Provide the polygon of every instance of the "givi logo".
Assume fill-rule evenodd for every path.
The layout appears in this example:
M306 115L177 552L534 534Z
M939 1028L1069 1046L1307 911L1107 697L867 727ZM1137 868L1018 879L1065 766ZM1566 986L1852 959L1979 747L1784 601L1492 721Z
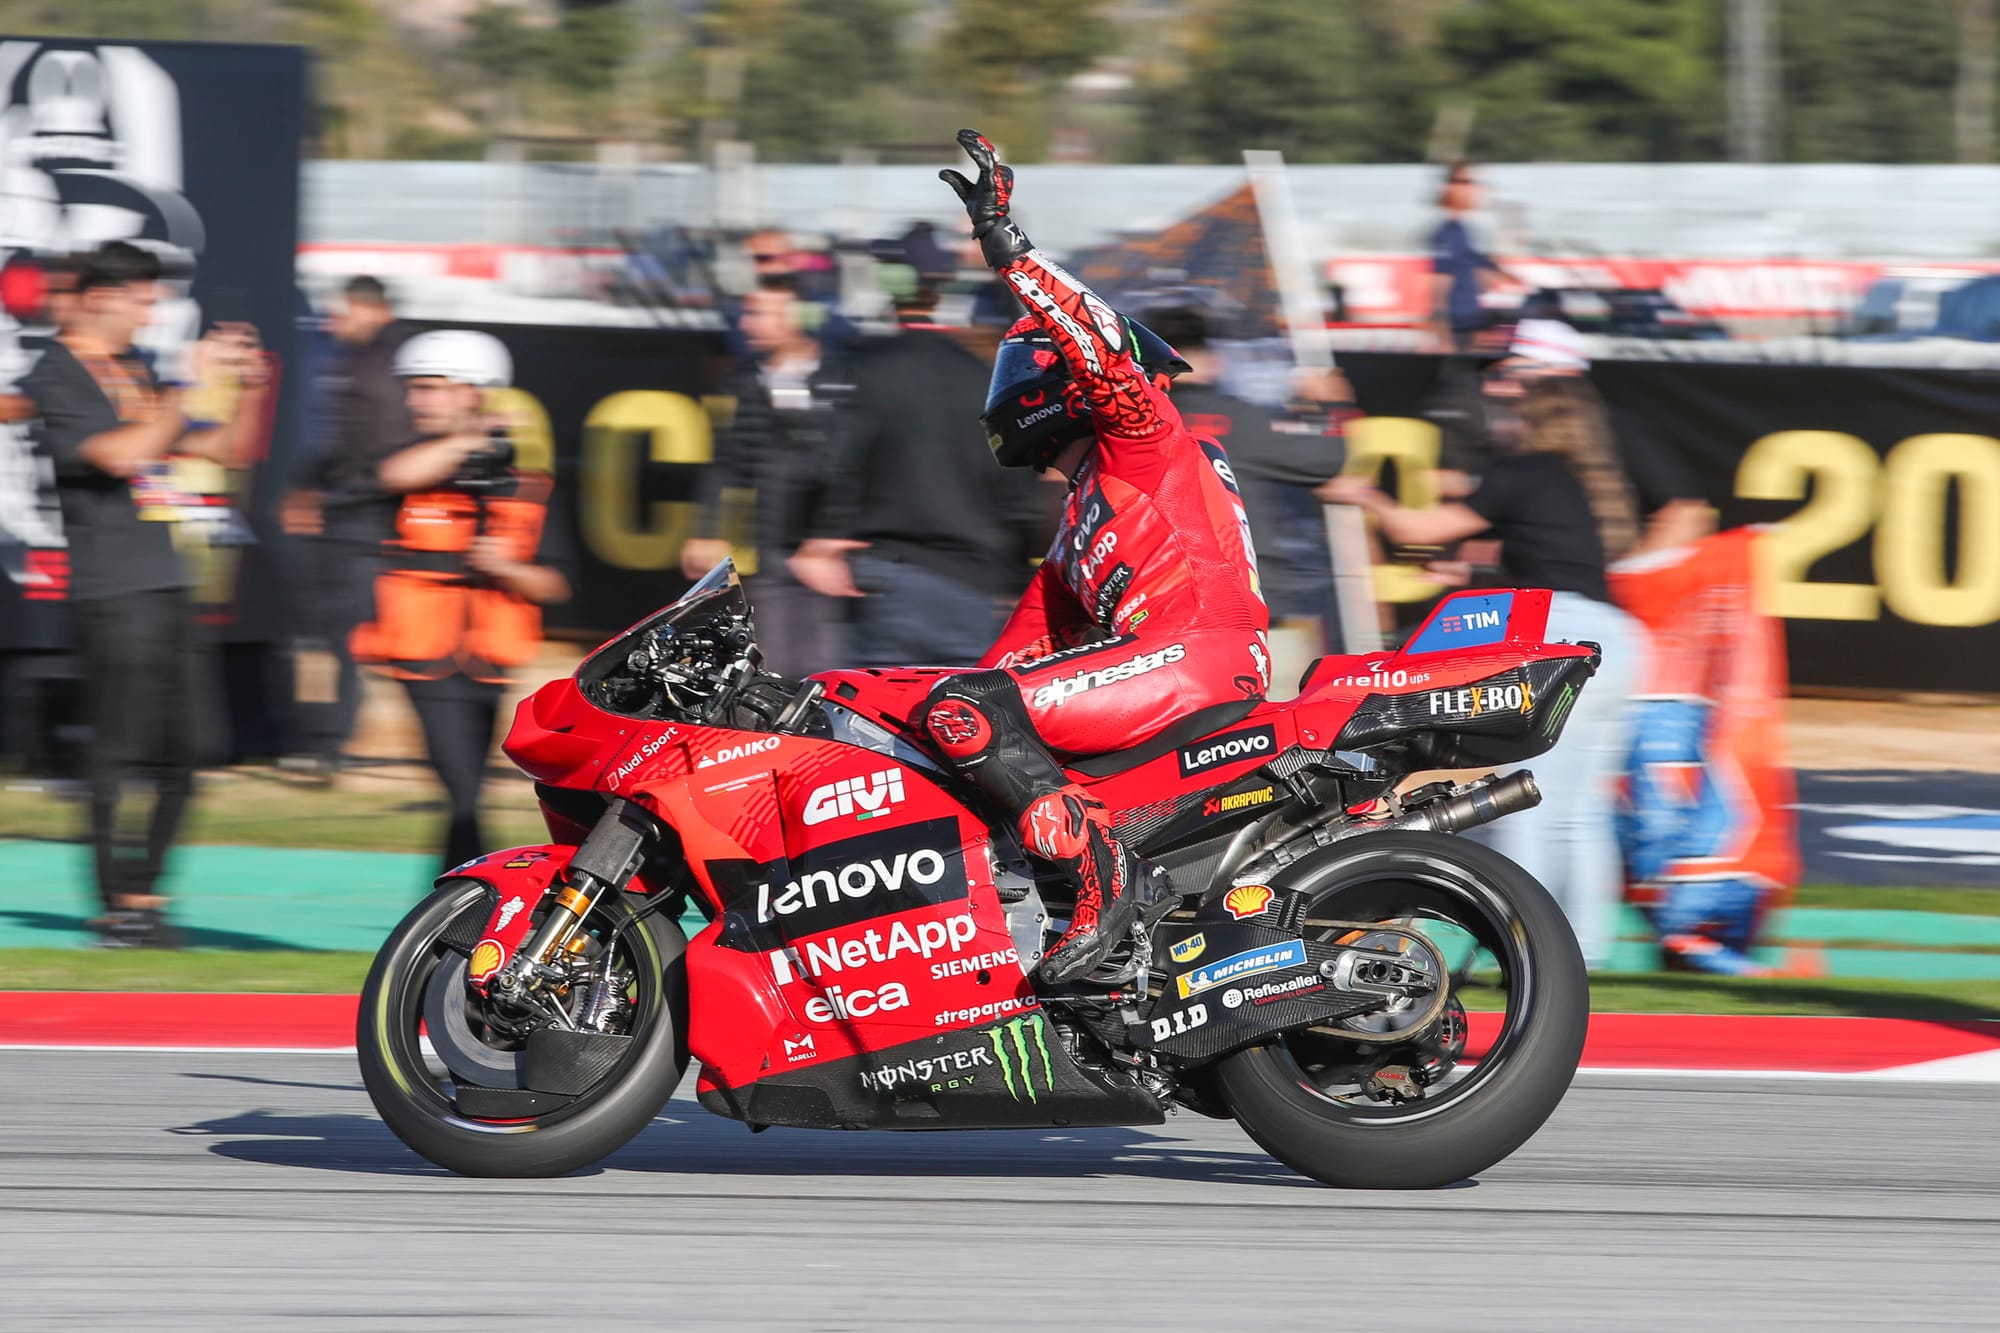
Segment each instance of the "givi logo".
M889 807L903 801L906 796L902 773L898 768L878 772L868 777L843 779L816 788L808 796L802 816L803 822L810 827L841 816L852 815L860 822L888 813Z

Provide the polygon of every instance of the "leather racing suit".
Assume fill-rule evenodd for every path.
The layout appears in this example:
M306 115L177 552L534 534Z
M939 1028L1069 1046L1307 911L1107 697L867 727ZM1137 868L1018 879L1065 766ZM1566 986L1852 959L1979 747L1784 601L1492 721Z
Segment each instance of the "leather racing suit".
M1129 892L1140 895L1139 910L1170 894L1154 873L1130 859L1114 835L1107 807L1069 779L1051 751L1074 758L1125 749L1204 709L1261 698L1269 685L1268 614L1259 591L1248 524L1222 447L1191 433L1161 387L1134 360L1117 316L1077 280L1032 248L1009 259L998 271L1059 349L1090 412L1097 441L1074 476L1055 543L981 668L947 678L934 688L926 707L926 725L941 751L995 803L1016 816L1024 846L1074 877L1079 895L1069 931L1044 962L1044 973L1059 981L1089 968L1116 939L1098 936L1099 914Z

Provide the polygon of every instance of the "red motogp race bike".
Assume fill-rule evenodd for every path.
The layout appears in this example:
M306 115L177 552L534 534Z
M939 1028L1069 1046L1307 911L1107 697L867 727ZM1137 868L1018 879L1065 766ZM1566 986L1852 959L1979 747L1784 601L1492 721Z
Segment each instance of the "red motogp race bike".
M1532 1136L1565 1094L1582 1053L1589 990L1577 945L1552 898L1515 864L1455 833L1537 803L1531 775L1412 785L1417 774L1508 765L1546 751L1599 660L1595 645L1543 643L1549 593L1524 589L1452 595L1397 652L1319 659L1288 703L1252 700L1116 754L1075 758L1069 768L1116 812L1119 836L1167 869L1180 907L1077 983L1041 983L1035 965L1067 923L1063 885L927 749L917 712L940 671L835 670L800 682L761 672L749 609L728 564L522 703L504 749L536 782L551 842L491 853L457 868L394 929L363 992L357 1042L367 1090L390 1129L429 1161L469 1175L534 1176L570 1172L615 1151L656 1117L697 1058L701 1105L749 1124L864 1130L1153 1125L1175 1108L1235 1119L1272 1156L1321 1182L1354 1187L1438 1187L1486 1169Z

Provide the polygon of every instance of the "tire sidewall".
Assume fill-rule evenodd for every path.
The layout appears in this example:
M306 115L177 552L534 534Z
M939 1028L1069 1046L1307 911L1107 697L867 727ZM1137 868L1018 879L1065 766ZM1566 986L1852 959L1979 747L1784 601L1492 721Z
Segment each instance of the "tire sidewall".
M677 924L656 913L624 936L637 962L663 979L649 1012L640 1014L639 1050L623 1064L616 1086L594 1093L588 1104L565 1116L517 1125L494 1125L468 1120L438 1106L425 1090L412 1087L395 1033L409 1011L412 989L428 981L430 948L440 931L488 887L477 880L447 880L397 925L377 956L362 990L357 1025L357 1051L364 1084L379 1114L401 1141L431 1162L464 1175L515 1177L557 1175L588 1165L622 1146L653 1120L671 1097L686 1070L687 988L684 958L686 942ZM595 910L610 914L614 926L628 922L634 909L621 898Z
M1375 1120L1348 1116L1301 1089L1276 1045L1243 1050L1218 1062L1217 1081L1244 1130L1282 1162L1330 1184L1378 1188L1436 1187L1468 1178L1509 1155L1537 1131L1565 1095L1579 1063L1589 1018L1588 978L1576 941L1557 903L1526 871L1494 850L1449 834L1398 831L1360 836L1309 856L1272 881L1274 889L1317 897L1346 887L1406 877L1412 861L1446 864L1475 883L1466 886L1524 940L1529 963L1521 1030L1504 1063L1467 1096L1419 1119Z

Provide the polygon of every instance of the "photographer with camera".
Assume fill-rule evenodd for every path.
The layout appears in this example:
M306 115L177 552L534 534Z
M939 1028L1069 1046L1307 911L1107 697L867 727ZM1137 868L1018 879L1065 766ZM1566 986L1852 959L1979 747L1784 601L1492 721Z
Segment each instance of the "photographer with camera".
M475 331L445 330L416 335L401 346L394 362L419 440L384 457L377 472L383 489L401 496L394 534L386 545L388 567L376 580L376 619L353 632L355 659L404 682L424 733L428 756L449 797L450 821L443 856L448 868L485 851L478 823L478 801L508 668L530 663L541 646L541 606L569 598L568 580L542 560L551 478L516 467L514 448L487 408L486 392L511 384L511 357L499 339Z

